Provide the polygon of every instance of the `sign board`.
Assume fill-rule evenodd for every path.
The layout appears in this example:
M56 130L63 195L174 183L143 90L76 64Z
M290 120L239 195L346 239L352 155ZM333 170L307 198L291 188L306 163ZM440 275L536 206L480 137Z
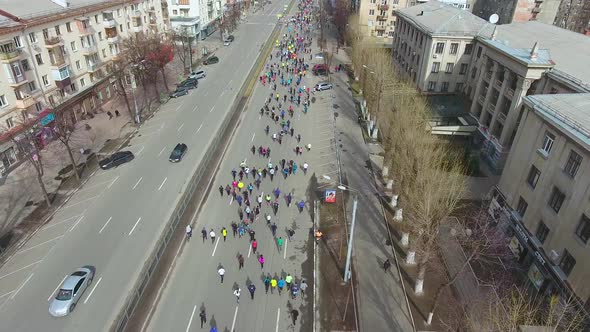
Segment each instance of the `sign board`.
M44 126L54 121L55 117L53 113L48 113L47 115L40 119L40 122L42 126Z
M535 263L531 264L531 265L527 274L529 279L534 286L535 286L537 290L539 290L543 283L545 278L544 277Z
M325 202L328 203L335 203L336 201L336 191L331 189L327 189L326 191L325 189Z

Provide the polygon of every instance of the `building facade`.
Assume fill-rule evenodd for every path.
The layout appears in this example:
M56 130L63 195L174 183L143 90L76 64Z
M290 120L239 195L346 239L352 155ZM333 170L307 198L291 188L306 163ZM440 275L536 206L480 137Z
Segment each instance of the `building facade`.
M557 94L533 95L523 98L522 116L512 149L492 202L491 210L499 208L507 213L501 215L506 218L512 235L511 248L516 258L525 269L532 289L544 294L575 294L582 304L589 304L590 286L587 281L590 276L588 241L590 237L590 141L590 93L571 94Z
M182 28L194 35L195 37L203 39L213 33L217 28L219 21L223 15L223 10L224 4L228 1L216 0L172 0L167 10L170 17L171 27L174 29Z
M400 8L404 8L408 5L407 0L361 0L358 13L359 17L359 24L367 36L378 37L383 38L389 42L393 36L395 21L394 10Z
M51 120L53 111L68 111L68 117L72 123L89 116L103 104L115 96L114 85L108 78L114 64L121 60L121 39L134 34L148 32L164 32L169 26L164 14L166 3L154 0L138 1L97 1L93 3L72 1L62 3L47 1L48 8L32 8L15 3L13 8L3 8L0 14L0 66L4 68L0 72L0 170L5 171L16 163L16 152L11 138L18 134L24 123L40 120L42 124Z

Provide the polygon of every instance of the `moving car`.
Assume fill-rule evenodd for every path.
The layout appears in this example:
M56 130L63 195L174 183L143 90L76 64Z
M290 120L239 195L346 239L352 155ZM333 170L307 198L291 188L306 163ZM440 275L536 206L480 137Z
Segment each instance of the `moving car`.
M56 317L62 317L67 315L73 311L77 303L85 291L91 283L94 276L94 268L90 266L84 266L77 269L63 281L58 291L49 304L49 315Z
M111 169L109 168L117 167L122 164L126 163L134 159L134 154L130 151L121 151L114 153L110 156L108 158L104 159L99 162L99 166L104 170Z
M193 89L198 87L198 79L189 78L185 80L178 84L178 87L181 88Z
M201 70L193 72L189 75L189 78L194 79L199 79L207 77L205 71Z
M169 158L170 163L171 162L180 162L186 152L187 148L187 145L183 143L178 143L173 150Z
M170 94L170 98L175 98L186 95L189 93L189 88L187 87L181 86L183 87L178 87L175 91Z
M204 66L205 65L214 64L219 62L219 58L216 56L212 56L207 59L203 61Z
M325 90L332 89L332 84L326 82L322 82L317 84L316 83L315 90L317 91L321 91Z

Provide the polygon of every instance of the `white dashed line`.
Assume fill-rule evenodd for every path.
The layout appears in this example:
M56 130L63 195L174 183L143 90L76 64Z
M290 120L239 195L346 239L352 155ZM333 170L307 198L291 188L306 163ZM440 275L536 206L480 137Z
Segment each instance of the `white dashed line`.
M100 235L107 226L112 219L112 216L111 216L102 227L99 232Z
M130 236L133 232L140 221L141 219L141 218L140 216L136 222L133 227L128 234Z
M65 280L66 279L68 275L65 275L63 279L61 281L56 287L50 295L47 300L48 302L53 297L57 290Z
M194 305L192 312L190 316L188 324L185 331L188 332L190 329L192 322L196 309L196 307L198 306Z
M166 177L161 184L158 189L159 192L167 180L167 177Z
M184 125L184 124L183 122L177 130L177 132L180 132L182 129Z
M82 215L70 229L69 232L73 231L73 230L79 223L84 217L84 215Z
M18 293L32 277L33 277L34 273L31 273L30 275L21 285L11 296L10 299L14 299Z
M215 108L215 106L213 106L210 111L209 113L211 113Z
M133 187L132 190L134 190L139 184L142 180L142 177L140 177L140 178Z
M166 148L167 147L163 147L159 153L158 156L162 156L161 155L164 151Z
M88 295L86 299L85 299L83 303L86 304L91 297L93 293L100 283L102 279L102 276L101 279L100 277L94 286L91 291Z

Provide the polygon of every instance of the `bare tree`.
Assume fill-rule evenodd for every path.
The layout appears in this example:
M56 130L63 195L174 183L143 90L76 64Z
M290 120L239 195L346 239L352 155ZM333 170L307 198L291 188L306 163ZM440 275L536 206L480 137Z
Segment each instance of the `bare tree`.
M66 112L62 110L63 111L54 112L55 119L51 125L54 135L63 145L65 147L75 176L78 181L80 180L80 173L79 175L77 164L74 157L71 146L71 139L74 132L74 127L72 122L71 124L66 115Z
M177 30L171 30L170 34L170 38L174 44L175 54L183 64L184 72L189 73L192 69L192 53L193 55L192 45L194 37L189 33L187 29L181 29Z

